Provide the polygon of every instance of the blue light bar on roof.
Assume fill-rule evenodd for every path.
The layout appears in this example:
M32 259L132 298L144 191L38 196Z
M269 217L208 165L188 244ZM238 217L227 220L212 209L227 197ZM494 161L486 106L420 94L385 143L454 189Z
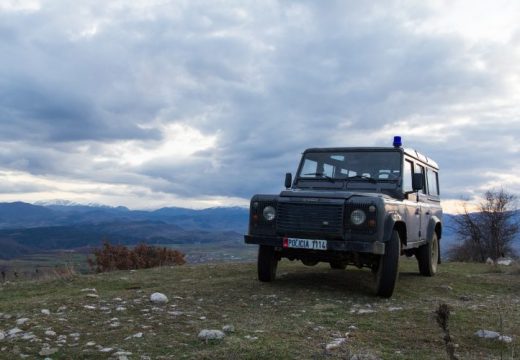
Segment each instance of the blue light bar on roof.
M396 148L400 148L402 145L402 141L401 136L394 136L393 145Z

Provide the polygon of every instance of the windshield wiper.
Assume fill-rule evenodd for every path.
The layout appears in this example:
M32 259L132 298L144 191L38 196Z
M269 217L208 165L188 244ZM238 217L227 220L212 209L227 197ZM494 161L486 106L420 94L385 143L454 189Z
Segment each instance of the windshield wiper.
M361 175L354 175L356 176L351 176L347 177L348 180L353 179L362 179L367 180L372 183L375 184L378 182L374 179L367 176Z
M319 176L328 180L329 181L333 183L335 183L335 179L329 176L319 172L314 172L316 173L307 173L302 175L308 175Z

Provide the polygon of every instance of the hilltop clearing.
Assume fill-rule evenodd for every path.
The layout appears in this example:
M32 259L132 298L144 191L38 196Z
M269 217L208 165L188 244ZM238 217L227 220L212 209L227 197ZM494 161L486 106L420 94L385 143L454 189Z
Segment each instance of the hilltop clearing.
M440 303L448 303L452 313L449 326L460 359L517 358L520 333L520 276L517 268L497 268L487 265L448 263L441 266L438 276L427 278L417 275L416 262L402 259L399 283L392 299L382 299L372 296L370 271L350 269L346 271L330 270L325 264L310 268L283 260L278 269L279 278L273 283L266 284L256 281L256 266L252 263L183 266L80 276L43 282L11 282L0 286L0 357L10 359L26 355L30 358L53 358L175 359L179 358L214 359L247 358L251 359L300 358L349 359L356 354L358 359L446 359L442 333L433 315ZM510 337L512 342L480 338L474 334L480 330L491 330ZM170 300L164 304L151 303L150 296L156 292L164 293ZM204 336L225 336L215 340L200 340L201 331Z

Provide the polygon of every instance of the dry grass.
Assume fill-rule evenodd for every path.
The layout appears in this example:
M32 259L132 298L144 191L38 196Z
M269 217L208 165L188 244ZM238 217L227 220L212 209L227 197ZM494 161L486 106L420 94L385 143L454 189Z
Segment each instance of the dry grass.
M372 355L386 359L446 359L443 335L435 320L435 311L441 302L448 304L451 311L449 327L457 355L462 359L505 359L518 358L517 344L520 333L520 276L507 273L489 272L487 265L451 263L443 264L437 277L427 278L418 275L415 261L402 261L399 284L392 299L380 299L372 295L370 271L350 269L346 271L330 270L325 264L310 268L283 260L280 264L277 281L267 284L256 281L256 264L247 263L170 267L73 277L65 286L59 280L40 283L21 282L0 287L0 330L7 331L16 326L16 318L25 317L31 319L21 327L24 331L33 333L39 341L16 339L0 339L0 358L12 358L20 353L36 357L45 342L58 350L52 359L85 358L106 358L118 350L130 351L137 360L143 354L155 359L291 359L349 359L352 354ZM237 329L220 341L205 343L196 337L201 329L220 329L229 323ZM511 344L477 338L472 334L481 329L494 330L513 337ZM148 300L150 294L157 291L166 294L171 300L166 306L153 306ZM346 342L327 352L325 347L337 338L346 338ZM96 288L99 298L88 298L83 288ZM111 352L103 354L97 346L113 348ZM57 338L66 334L66 342L59 346ZM51 315L41 315L41 308L51 309ZM43 335L48 328L56 332L56 336ZM142 337L125 339L141 331ZM89 341L97 344L89 347ZM89 310L85 305L95 306Z

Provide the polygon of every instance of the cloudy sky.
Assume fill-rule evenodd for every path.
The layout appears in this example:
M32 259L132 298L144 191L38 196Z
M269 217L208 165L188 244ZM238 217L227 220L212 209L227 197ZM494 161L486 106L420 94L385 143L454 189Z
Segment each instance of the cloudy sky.
M258 1L136 0L130 1L0 0L0 201L30 201L59 199L143 208L167 206L205 207L247 204L251 194L277 192L282 188L284 172L295 171L302 149L321 146L389 146L394 135L402 135L406 147L413 147L435 159L441 165L441 190L446 205L463 197L471 198L487 189L498 186L520 195L520 1Z

